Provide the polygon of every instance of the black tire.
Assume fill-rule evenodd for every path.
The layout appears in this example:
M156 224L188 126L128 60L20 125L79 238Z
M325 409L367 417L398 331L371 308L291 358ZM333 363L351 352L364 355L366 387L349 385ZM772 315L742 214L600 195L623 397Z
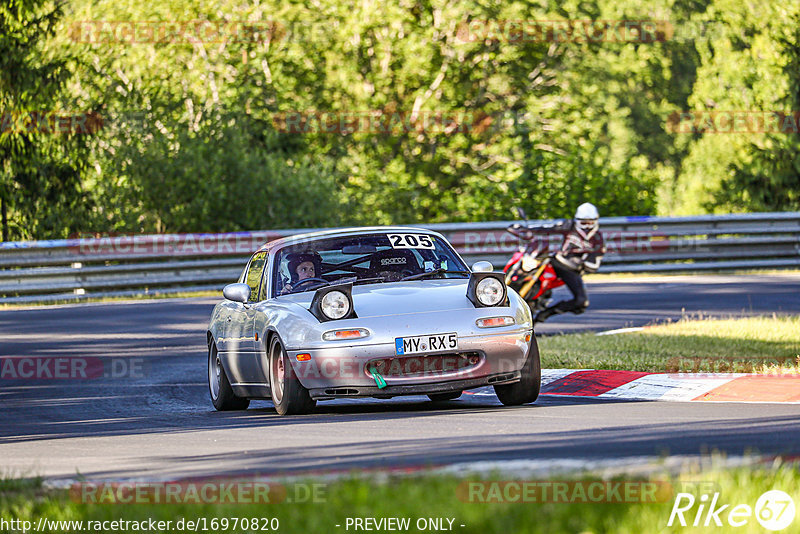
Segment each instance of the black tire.
M248 408L250 401L249 399L236 396L233 391L227 376L219 358L215 342L212 339L209 344L208 359L208 373L209 391L212 402L216 410L221 411L244 410Z
M267 357L269 365L269 377L272 400L278 415L295 415L308 413L316 406L316 401L311 398L308 391L300 382L294 373L285 350L278 336L273 334L270 342Z
M455 392L440 393L428 394L429 399L434 402L440 402L452 400L459 398L462 395L463 391L453 391Z
M520 381L512 384L496 385L494 387L497 396L503 405L520 405L534 402L539 396L541 384L541 372L540 357L538 347L535 336L532 336L529 353L526 362L521 371L521 377Z

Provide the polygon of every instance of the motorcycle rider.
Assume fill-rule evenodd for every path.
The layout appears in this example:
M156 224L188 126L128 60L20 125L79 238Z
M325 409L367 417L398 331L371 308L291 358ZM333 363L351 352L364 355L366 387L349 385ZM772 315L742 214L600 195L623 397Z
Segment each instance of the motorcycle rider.
M586 272L596 272L606 251L602 235L599 229L599 214L597 209L592 203L584 203L577 208L574 218L570 220L563 220L556 223L523 229L523 233L530 237L538 233L562 233L563 238L560 248L551 258L551 264L558 277L563 280L573 295L573 299L559 301L538 313L534 319L536 323L544 321L553 315L569 312L577 314L583 313L589 307L589 302L581 275Z

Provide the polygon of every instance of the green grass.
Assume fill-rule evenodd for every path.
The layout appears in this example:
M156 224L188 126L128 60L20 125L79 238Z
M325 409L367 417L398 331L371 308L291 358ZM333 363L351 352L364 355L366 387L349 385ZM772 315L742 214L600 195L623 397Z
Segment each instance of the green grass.
M1 496L7 493L24 492L39 490L42 486L43 481L41 477L27 478L17 478L5 477L0 479L0 496Z
M543 368L584 368L660 372L715 372L800 373L800 316L771 316L723 319L685 320L647 327L643 331L601 336L587 333L540 337L539 342Z
M51 520L161 520L231 518L279 518L279 532L292 533L345 532L346 517L409 517L413 523L408 532L419 532L413 525L418 518L455 518L453 531L478 534L543 533L595 533L706 532L708 528L665 528L678 491L693 493L697 499L704 492L720 492L719 502L754 506L759 496L767 490L778 489L788 492L800 505L800 472L795 465L783 464L761 467L661 475L648 479L662 484L657 492L657 502L495 502L469 501L468 483L493 481L508 481L509 477L442 476L392 477L381 479L350 479L324 484L324 493L319 492L317 502L291 503L205 505L193 504L84 504L64 490L47 490L38 485L0 485L0 516L4 519L24 519L36 523L41 516ZM747 533L764 531L752 517L747 526L735 529L725 526L714 531ZM615 477L615 481L649 481L642 477ZM554 476L549 482L570 481L569 476ZM583 476L577 480L588 482L600 480ZM285 483L291 494L293 484ZM484 489L478 495L489 495ZM799 516L793 526L800 524Z

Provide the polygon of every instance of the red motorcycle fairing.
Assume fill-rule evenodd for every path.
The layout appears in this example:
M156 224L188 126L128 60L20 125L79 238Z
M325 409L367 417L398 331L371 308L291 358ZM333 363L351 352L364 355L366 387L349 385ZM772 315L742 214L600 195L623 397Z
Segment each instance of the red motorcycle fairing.
M565 285L565 282L558 277L552 266L548 263L539 278L540 284L539 290L535 295L531 297L534 300L539 298L544 293L549 290Z
M521 259L524 253L523 251L518 251L514 253L514 254L511 258L506 265L503 270L504 273L507 273L511 267Z
M514 224L507 228L508 232L520 239L521 249L515 252L506 265L503 271L506 275L506 280L509 287L517 290L534 312L545 308L550 297L552 289L565 285L564 281L559 278L550 263L549 252L549 239L535 239L536 235L532 233L525 233L521 231L522 225ZM521 268L525 258L525 254L529 254L537 263L536 267L530 271L525 271ZM527 222L523 210L517 210L518 214Z

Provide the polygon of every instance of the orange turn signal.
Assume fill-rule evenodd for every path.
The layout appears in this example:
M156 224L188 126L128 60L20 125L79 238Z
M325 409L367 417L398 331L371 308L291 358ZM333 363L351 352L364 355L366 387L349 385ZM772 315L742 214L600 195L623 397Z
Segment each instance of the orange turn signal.
M323 339L328 341L335 340L357 339L369 336L369 331L360 327L359 329L339 330L328 331L323 334Z
M311 360L311 355L307 353L297 354L296 357L297 361L303 362Z
M514 318L509 316L501 316L497 317L494 317L478 319L475 324L480 328L491 328L496 327L507 326L515 324Z

